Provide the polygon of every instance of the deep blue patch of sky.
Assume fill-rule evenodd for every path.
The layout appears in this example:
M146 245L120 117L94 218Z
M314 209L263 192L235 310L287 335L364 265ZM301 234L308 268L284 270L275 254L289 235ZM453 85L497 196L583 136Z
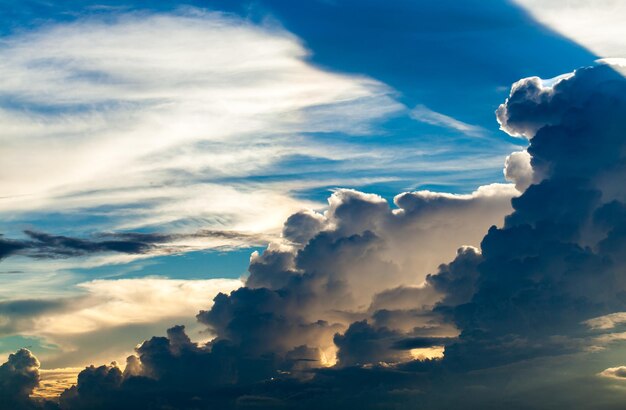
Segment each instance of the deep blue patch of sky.
M125 264L122 268L118 265L110 265L86 269L76 269L72 271L76 283L92 280L96 277L102 279L129 279L150 276L166 277L173 279L199 279L230 278L235 279L246 275L250 256L255 251L262 251L262 248L253 247L249 248L209 251L196 251L178 254L154 257L147 260L138 260Z

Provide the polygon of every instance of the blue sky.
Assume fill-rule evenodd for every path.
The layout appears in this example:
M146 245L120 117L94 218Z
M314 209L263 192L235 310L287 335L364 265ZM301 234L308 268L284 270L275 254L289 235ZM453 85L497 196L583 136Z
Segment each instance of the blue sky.
M517 80L533 76L550 79L605 58L620 57L622 43L609 41L615 35L588 35L591 20L598 22L625 11L619 2L608 2L602 8L576 1L560 14L561 2L482 0L398 1L316 0L297 3L290 1L117 1L0 1L0 119L6 131L1 131L0 238L8 241L6 257L0 252L0 303L33 300L54 304L18 315L2 328L0 352L8 353L21 343L31 346L47 368L84 366L90 362L123 358L138 342L183 320L197 338L206 337L193 319L205 291L208 304L216 292L236 289L248 275L248 265L267 248L285 246L283 224L291 214L304 210L326 211L328 197L341 187L379 195L390 203L399 193L425 190L457 195L464 200L503 195L508 205L513 185L476 189L493 184L507 184L503 171L506 156L527 146L529 140L502 131L494 115ZM158 299L134 303L138 296L126 290L147 284L165 294L190 295L173 313L134 314ZM96 357L87 345L91 338L108 333L120 342ZM454 256L456 249L436 250L425 266L434 268ZM487 217L466 237L475 247L493 221ZM121 309L131 313L109 319ZM494 217L504 216L508 208L493 213Z

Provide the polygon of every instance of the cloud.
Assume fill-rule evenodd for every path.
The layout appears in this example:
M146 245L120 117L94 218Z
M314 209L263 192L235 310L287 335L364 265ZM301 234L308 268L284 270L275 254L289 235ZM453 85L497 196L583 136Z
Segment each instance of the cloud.
M159 278L143 278L139 279L98 280L77 284L78 288L86 291L87 300L82 309L74 309L64 314L44 316L36 321L35 327L39 333L43 329L43 334L54 335L89 332L89 331L133 323L145 323L193 314L201 306L205 306L211 301L211 296L221 292L228 292L240 286L242 281L231 279L182 280Z
M38 385L40 381L39 372L40 363L32 353L26 349L20 349L15 354L10 354L7 361L0 366L0 397L3 408L20 410L23 409L36 409L35 403L31 402L29 396Z
M26 218L30 222L43 214L101 216L94 222L100 230L115 231L158 226L169 232L204 229L258 233L276 232L287 216L303 207L315 207L314 203L293 197L292 190L301 189L304 184L265 182L257 176L282 174L280 162L295 155L336 161L370 155L353 145L336 150L332 142L316 141L312 133L370 133L374 123L404 109L387 86L366 77L342 75L324 71L306 62L308 53L299 40L281 28L268 24L259 26L234 16L192 9L176 14L132 13L80 18L71 22L46 25L3 38L0 55L3 62L0 68L0 121L4 124L1 140L3 187L0 214ZM203 246L214 247L230 243L229 239L215 237ZM13 244L3 240L0 256L13 249ZM327 186L329 181L317 182L316 186Z
M592 329L603 330L612 329L621 324L626 323L626 312L617 312L595 318L589 319L583 323Z
M46 299L16 299L0 303L0 334L7 336L16 334L40 338L55 348L40 355L48 367L84 366L95 355L105 359L123 359L136 344L138 339L148 337L154 332L177 323L186 323L191 326L195 337L202 339L210 338L209 334L202 334L194 325L193 317L199 309L210 307L212 298L220 292L229 292L241 286L242 282L236 279L181 280L162 278L139 278L99 280L79 283L69 296Z
M427 275L427 282L439 293L445 295L440 304L444 306L457 306L469 302L476 291L477 267L482 261L482 255L479 249L470 246L466 246L458 249L456 258L451 263L440 265L436 273Z
M3 240L1 244L3 251L3 257L20 254L36 258L73 257L97 253L110 252L115 252L131 254L140 254L149 252L153 246L147 241L102 240L98 241L87 240L62 236L51 235L46 233L28 230L24 232L31 240Z
M252 255L246 286L227 294L218 294L211 309L201 311L196 317L217 337L205 346L189 341L180 327L170 330L168 338L153 338L137 349L137 358L130 358L127 367L133 369L114 390L123 397L122 402L129 407L135 378L149 378L148 391L160 390L173 383L177 391L186 385L212 389L223 389L231 385L246 385L283 374L303 381L311 379L314 370L335 365L339 359L340 366L392 364L413 359L420 349L419 359L439 354L446 336L455 336L455 329L441 322L441 315L430 310L443 294L426 282L427 273L455 253L455 248L467 242L476 244L485 229L493 223L501 223L503 217L510 209L510 198L519 193L510 185L484 186L472 194L458 195L421 191L397 195L394 209L381 197L352 190L337 190L329 200L329 207L323 214L307 211L295 214L285 222L282 241L271 244L263 253ZM89 397L73 389L66 394L67 407L78 406ZM468 228L447 236L448 227L457 222ZM366 340L371 349L361 349L359 340ZM379 355L362 354L362 351L378 351ZM406 295L399 304L395 293ZM208 398L203 393L201 401L222 400Z
M23 240L13 239L4 239L0 235L0 259L13 255L19 255L37 259L49 259L88 256L96 254L103 254L117 253L131 255L157 255L179 253L205 248L218 241L222 247L259 244L267 242L271 235L244 232L203 229L193 233L180 233L176 234L124 232L118 233L102 233L86 239L51 234L26 229L24 233L29 239Z
M624 366L618 366L620 367L616 367L608 368L598 374L599 376L609 378L620 380L626 378L626 367Z
M0 260L23 249L28 246L19 241L3 239L5 238L0 234Z
M352 323L343 334L336 334L334 338L334 342L338 349L337 356L339 366L349 366L385 363L393 364L399 362L405 362L411 360L411 354L404 344L398 341L402 338L402 334L389 329L385 327L374 328L364 320Z
M626 199L620 182L624 177L623 137L626 126L619 118L624 118L626 81L608 65L579 70L551 86L543 86L540 80L533 78L515 83L508 101L498 109L498 117L504 130L512 134L520 134L530 139L529 152L533 169L543 178L525 190L523 195L512 200L514 212L506 217L504 228L491 228L481 243L483 261L475 269L478 287L471 301L454 308L455 322L462 331L460 342L446 349L446 360L468 366L486 366L533 357L577 351L587 336L582 322L596 330L611 329L606 320L618 317L623 308L620 272L625 265L615 246L623 240L615 231L624 223L618 205Z
M27 327L31 326L32 319L42 314L64 311L67 307L67 301L52 299L47 300L43 299L34 299L29 299L7 300L0 302L0 332L5 335L17 333Z
M505 159L504 175L507 181L513 182L516 188L521 192L525 191L529 186L535 182L536 176L531 164L531 156L526 150L512 153Z
M466 196L422 191L397 195L392 208L382 197L351 190L336 190L325 213L302 212L286 220L283 239L252 256L246 286L215 297L213 306L196 316L217 337L206 344L192 342L181 326L169 329L167 337L154 337L140 345L128 360L126 373L114 366L87 368L77 386L65 392L61 404L70 409L99 403L118 408L134 408L139 400L185 408L192 399L199 408L230 408L247 403L263 407L342 408L418 407L447 408L462 398L469 408L499 408L505 403L519 407L592 405L588 394L601 383L593 357L616 360L600 350L623 339L620 314L626 310L623 281L626 210L624 139L626 132L626 79L606 65L581 69L550 84L534 78L519 81L497 114L504 131L529 138L528 156L534 177L522 194L510 185L487 185ZM623 395L604 400L600 407L612 408L623 401Z
M434 111L423 105L417 105L410 113L411 118L432 125L447 128L461 132L463 134L474 137L482 137L486 134L486 130L479 126L468 124L448 116Z

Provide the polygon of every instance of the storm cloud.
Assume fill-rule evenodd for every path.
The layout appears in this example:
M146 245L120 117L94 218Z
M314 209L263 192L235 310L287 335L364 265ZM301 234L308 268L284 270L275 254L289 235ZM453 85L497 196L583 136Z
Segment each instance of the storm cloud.
M8 360L4 364L0 365L0 401L2 408L19 410L32 409L38 408L36 403L32 401L29 396L38 385L40 380L39 373L39 369L40 363L32 353L26 349L20 349L15 353L9 355Z
M140 345L123 370L116 364L84 369L76 385L62 395L60 405L65 409L130 408L236 408L250 406L270 408L451 408L462 398L466 408L587 406L585 393L607 381L624 377L620 362L595 371L585 364L610 344L620 343L626 292L624 249L626 227L626 79L612 67L603 65L578 70L551 83L530 77L515 84L507 101L496 112L503 131L529 139L527 152L509 157L506 171L521 192L508 185L486 186L467 196L422 191L397 195L394 208L380 197L350 190L335 191L324 214L304 210L286 221L282 240L271 244L263 253L252 255L246 287L215 297L213 307L196 316L216 337L205 345L191 341L181 326L169 329L167 337L155 337ZM574 362L582 375L546 382L563 368L571 370ZM616 408L621 396L592 403L599 408Z
M530 139L529 152L533 169L542 178L511 202L515 211L506 217L504 228L492 227L481 243L482 261L475 269L477 288L471 300L454 308L454 321L461 331L461 341L446 350L446 360L472 367L489 366L536 356L567 353L586 343L584 320L625 310L623 295L625 288L623 258L617 250L624 241L617 232L624 223L624 214L619 211L626 198L623 182L625 177L626 83L622 75L609 66L601 66L581 69L548 87L537 78L522 80L514 85L510 97L498 110L497 115L503 129L513 135L522 135Z

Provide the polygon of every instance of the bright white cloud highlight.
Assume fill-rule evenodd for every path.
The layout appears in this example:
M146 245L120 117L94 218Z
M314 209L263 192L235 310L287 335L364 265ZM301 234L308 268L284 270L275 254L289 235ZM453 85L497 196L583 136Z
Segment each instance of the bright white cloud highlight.
M516 0L516 2L528 10L535 19L582 45L601 57L626 57L626 44L623 40L626 36L626 26L623 22L626 18L626 3L622 0Z

